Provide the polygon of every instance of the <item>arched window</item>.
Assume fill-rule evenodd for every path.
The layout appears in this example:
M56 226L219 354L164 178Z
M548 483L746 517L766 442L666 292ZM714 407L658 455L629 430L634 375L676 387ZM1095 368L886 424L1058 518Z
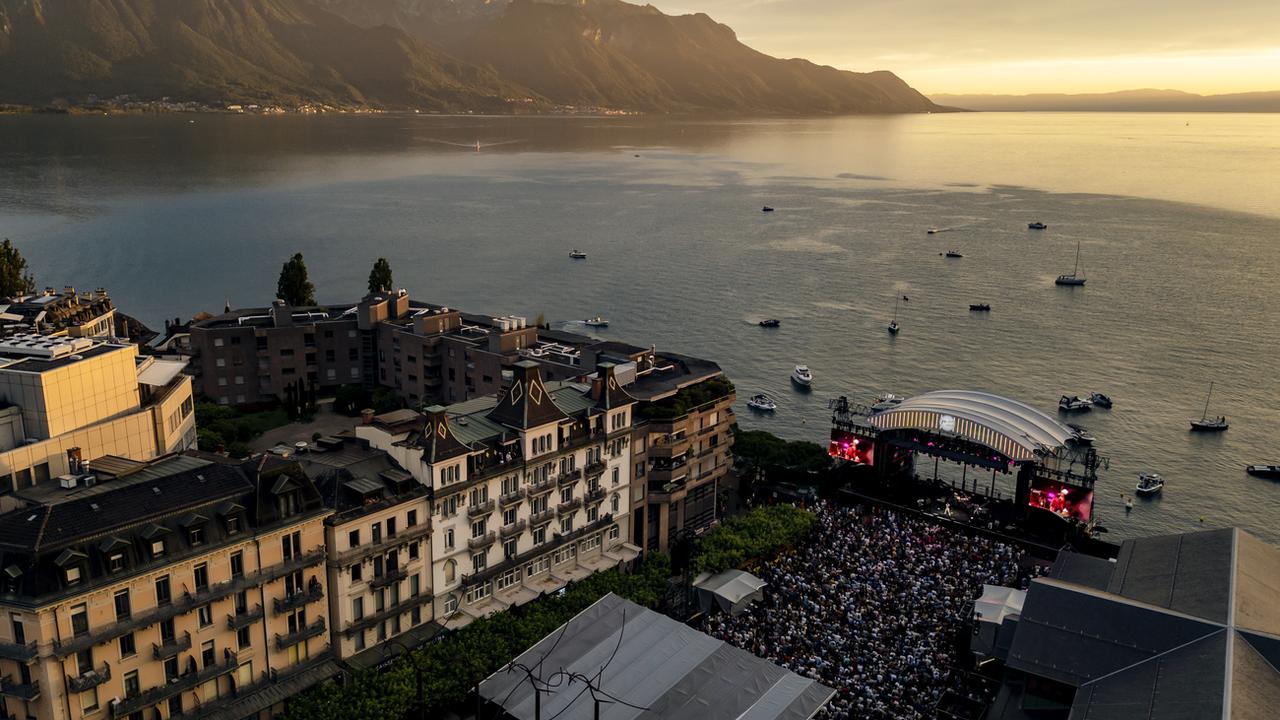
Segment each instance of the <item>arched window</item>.
M616 493L612 495L611 502L611 512L615 514L619 513L620 505L620 495Z
M456 571L457 565L454 560L451 559L446 562L444 568L444 577L446 585L452 585L456 580Z

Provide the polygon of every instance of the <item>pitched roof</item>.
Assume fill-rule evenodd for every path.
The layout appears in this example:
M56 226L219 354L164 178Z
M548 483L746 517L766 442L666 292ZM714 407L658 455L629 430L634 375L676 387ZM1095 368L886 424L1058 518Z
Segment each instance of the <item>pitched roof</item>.
M616 366L612 363L601 363L597 365L598 375L598 383L592 387L591 393L595 396L594 407L603 411L607 411L635 403L635 399L624 390L615 375Z
M426 408L425 423L421 435L414 438L415 445L423 449L423 460L428 463L434 463L466 455L470 450L455 437L451 430L447 412L443 407L437 405Z
M511 385L500 398L488 417L492 420L508 427L524 430L570 419L552 399L543 382L538 363L524 359L513 366L513 377Z

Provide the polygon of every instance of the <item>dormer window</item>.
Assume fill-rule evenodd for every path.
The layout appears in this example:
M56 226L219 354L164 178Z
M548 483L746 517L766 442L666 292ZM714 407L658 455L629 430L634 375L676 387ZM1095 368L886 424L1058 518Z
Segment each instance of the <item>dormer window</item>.
M64 575L67 586L72 586L78 584L82 578L81 569L77 566L72 566L64 569Z
M79 584L83 578L83 564L87 557L83 552L69 548L62 551L54 561L62 570L63 578L67 586L73 586Z
M124 570L126 565L125 560L125 555L122 553L115 553L108 556L108 567L110 572L114 573L119 572Z
M206 517L197 513L190 513L183 518L180 523L187 531L189 544L194 547L201 545L205 542L205 524L208 522Z
M236 534L241 531L240 518L237 516L229 516L226 520L227 531L230 536Z
M152 540L150 547L152 558L162 558L165 554L166 549L164 540L162 539Z
M188 530L188 534L189 544L192 546L198 546L203 544L205 540L204 529L203 527L195 527Z

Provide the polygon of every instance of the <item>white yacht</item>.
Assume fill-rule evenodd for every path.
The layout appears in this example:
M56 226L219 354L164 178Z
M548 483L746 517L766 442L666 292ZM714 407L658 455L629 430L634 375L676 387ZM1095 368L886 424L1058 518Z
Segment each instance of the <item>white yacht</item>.
M1139 495L1149 496L1161 492L1165 484L1164 480L1159 474L1153 473L1145 473L1140 475L1135 491Z
M872 411L880 411L890 409L902 403L905 398L891 393L882 393L876 396L871 407Z
M1086 279L1080 269L1080 245L1078 242L1075 265L1072 273L1060 275L1055 279L1055 284L1061 286L1082 286L1086 283Z
M1091 410L1093 403L1089 400L1082 399L1077 396L1071 396L1063 395L1059 402L1059 410L1063 412L1083 412Z
M748 407L752 409L764 412L774 412L777 408L777 404L768 395L762 394L758 394L751 397L747 402Z
M609 321L601 316L594 316L596 317L586 319L582 321L585 326L590 327L602 328L609 326Z
M806 365L796 365L791 376L791 381L798 386L806 389L811 388L813 380L813 374Z

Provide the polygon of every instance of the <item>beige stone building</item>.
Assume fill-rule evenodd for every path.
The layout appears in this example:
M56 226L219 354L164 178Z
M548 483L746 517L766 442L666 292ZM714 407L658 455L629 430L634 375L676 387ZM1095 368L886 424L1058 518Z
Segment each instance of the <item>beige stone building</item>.
M435 620L445 628L457 628L479 618L560 589L573 580L635 558L640 550L630 543L628 488L631 482L631 417L634 401L620 386L610 364L602 365L594 385L543 381L538 363L525 360L514 364L510 386L499 396L479 398L450 406L429 408L425 414L405 410L380 416L357 428L357 435L390 455L433 493L430 583L435 595Z
M0 455L0 492L21 490L80 470L80 463L108 455L143 461L194 446L196 440L191 378L182 373L184 363L139 357L135 345L83 338L16 335L0 340ZM0 496L0 512L11 506Z
M298 464L265 457L243 464L180 455L150 463L118 463L116 471L77 476L74 487L51 483L19 491L21 507L0 516L0 693L4 717L55 720L78 718L242 718L267 713L283 697L338 673L331 659L327 619L324 520L328 515L314 486Z
M43 292L9 299L0 303L0 334L32 333L49 336L84 337L108 337L116 332L116 309L106 290L101 288L86 292L78 292L72 287L65 287L61 292L47 287Z

